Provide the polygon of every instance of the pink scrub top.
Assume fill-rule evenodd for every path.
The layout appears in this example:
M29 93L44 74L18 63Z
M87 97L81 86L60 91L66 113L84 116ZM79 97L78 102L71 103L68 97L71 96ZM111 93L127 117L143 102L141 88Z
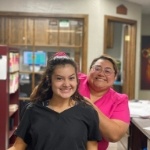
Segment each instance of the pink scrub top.
M117 119L123 121L127 123L130 123L130 116L128 104L128 96L125 94L121 94L115 91L111 88L110 88L107 93L106 93L99 99L94 103L107 117L113 119ZM80 83L79 88L79 92L81 95L90 99L90 91L88 87L87 79L87 75L80 73L79 72L78 76ZM98 149L99 150L106 150L108 146L108 140L107 142L104 138L103 140L99 142Z

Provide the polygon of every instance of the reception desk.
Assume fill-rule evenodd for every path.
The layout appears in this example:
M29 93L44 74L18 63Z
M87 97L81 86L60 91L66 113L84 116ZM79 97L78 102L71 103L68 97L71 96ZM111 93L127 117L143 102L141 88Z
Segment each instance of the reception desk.
M131 118L131 122L129 130L128 143L128 150L150 150L150 119L135 118Z
M131 121L128 132L125 135L118 143L119 150L150 150L150 119L135 118L131 118Z

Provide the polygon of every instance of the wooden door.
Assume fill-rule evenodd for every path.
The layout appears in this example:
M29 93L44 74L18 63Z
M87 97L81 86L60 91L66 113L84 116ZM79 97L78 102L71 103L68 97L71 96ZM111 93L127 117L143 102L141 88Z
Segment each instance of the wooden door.
M111 16L105 16L104 27L104 53L107 53L107 48L113 45L113 39L109 38L108 40L108 36L114 37L112 36L116 33L111 33L114 31L109 29L112 29L110 25L112 25L109 23L114 22L123 24L127 24L126 25L124 29L124 33L123 48L124 46L123 53L123 78L122 89L122 93L126 93L128 95L129 99L134 99L135 95L135 70L136 52L136 27L137 23L136 21L122 18L119 18ZM109 44L108 42L109 40Z
M135 93L134 89L135 83L135 53L136 53L134 48L133 47L134 43L135 45L135 34L134 27L131 25L125 25L124 30L124 40L123 44L124 42L123 57L123 85L122 90L123 90L122 92L127 94L131 100L132 99L134 98L134 93Z

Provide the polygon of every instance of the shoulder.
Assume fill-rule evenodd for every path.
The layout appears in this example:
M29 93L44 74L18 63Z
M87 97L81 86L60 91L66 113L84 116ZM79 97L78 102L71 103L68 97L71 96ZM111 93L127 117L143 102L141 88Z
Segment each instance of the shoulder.
M93 107L94 106L92 106L88 104L85 105L81 104L80 107L80 112L79 110L81 120L83 120L89 128L89 130L93 129L97 131L99 131L98 127L99 121L98 113L97 112Z
M87 91L87 87L88 89L87 84L87 75L86 75L82 73L78 73L79 85L79 90L81 94L82 92L82 96L84 92Z
M125 94L119 93L115 91L112 89L110 91L111 93L110 97L111 101L111 105L110 105L112 109L113 107L113 110L111 113L111 109L109 111L111 118L119 120L121 120L128 123L130 122L130 117L129 110L128 101L129 103L128 96Z
M29 102L29 103L25 105L24 110L31 110L35 107L35 103L31 102Z
M128 101L128 95L127 94L119 93L114 90L112 88L108 91L108 95L112 97L112 98L116 100L116 99L120 101Z
M79 107L80 111L84 113L85 114L90 118L91 114L92 116L96 114L97 114L97 112L93 107L92 105L85 103L81 102L83 103L79 103Z
M83 73L79 72L78 73L78 78L81 79L86 79L87 77L87 75Z
M35 106L36 105L32 102L30 102L26 104L21 110L20 115L20 119L23 117L25 113L28 114L26 113L31 113L32 110Z

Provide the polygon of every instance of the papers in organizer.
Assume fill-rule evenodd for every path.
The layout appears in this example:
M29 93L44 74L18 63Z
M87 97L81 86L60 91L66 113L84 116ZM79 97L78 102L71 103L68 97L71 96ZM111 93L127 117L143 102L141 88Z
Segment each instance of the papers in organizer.
M150 101L148 100L132 100L130 101L129 102L130 116L133 117L139 117L146 118L150 118Z

